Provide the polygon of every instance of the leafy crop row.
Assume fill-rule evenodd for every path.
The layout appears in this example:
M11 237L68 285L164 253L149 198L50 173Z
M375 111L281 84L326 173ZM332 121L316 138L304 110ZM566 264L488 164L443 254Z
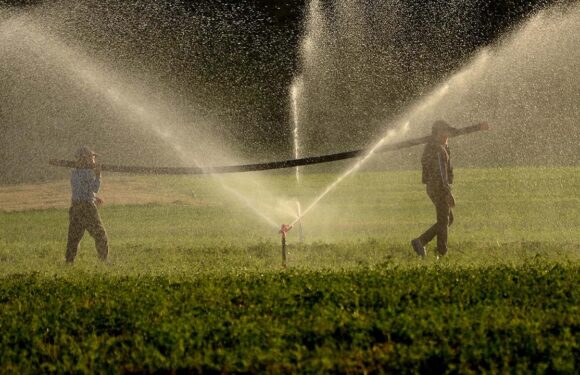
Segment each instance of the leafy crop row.
M81 275L76 278L15 275L4 277L0 283L0 372L151 372L155 371L306 373L365 372L517 372L573 373L578 368L580 327L579 267L575 266L530 264L516 267L455 268L426 267L323 272L290 271L278 273L246 273L175 280L160 276L133 276Z

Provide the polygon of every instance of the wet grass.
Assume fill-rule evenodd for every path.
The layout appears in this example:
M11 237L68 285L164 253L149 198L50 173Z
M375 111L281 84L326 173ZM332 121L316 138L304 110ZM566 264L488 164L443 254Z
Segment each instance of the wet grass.
M150 372L154 371L308 373L363 372L544 372L573 373L577 367L580 307L578 291L580 255L580 174L578 168L518 168L498 170L458 170L455 190L458 202L455 222L450 231L450 256L437 261L430 250L427 259L417 259L408 242L429 225L435 216L415 171L361 173L346 181L303 220L306 242L301 245L295 229L289 234L289 268L281 268L280 241L276 229L202 178L182 177L170 179L171 186L160 186L162 178L109 177L129 187L134 183L149 199L107 204L100 210L111 239L110 264L99 263L90 237L84 238L74 267L64 265L67 218L66 208L36 209L33 201L14 211L0 213L0 323L3 334L0 343L0 372ZM296 192L304 206L336 176L313 173ZM293 190L291 176L271 175L267 177L270 191ZM156 193L173 189L191 200L155 201ZM281 223L293 219L277 214Z
M279 230L258 216L243 203L230 196L209 179L200 177L171 177L163 187L160 177L110 177L112 185L122 184L131 192L137 186L148 198L140 204L106 204L100 212L110 237L112 268L126 272L178 270L182 272L226 272L233 270L277 271L281 261ZM554 261L578 258L580 239L580 174L578 168L513 168L509 169L479 170L461 169L457 171L455 223L450 229L450 256L448 262L467 265L480 263L515 262L539 255ZM416 171L361 173L346 180L302 221L306 243L299 244L296 228L289 233L288 242L290 247L289 264L300 269L349 268L365 265L370 266L392 261L400 265L417 261L407 245L434 221L434 210L424 191ZM68 210L55 208L17 211L0 213L0 275L15 272L60 272L64 256ZM292 205L296 196L306 206L336 176L329 174L307 175L302 186L297 188L292 176L268 175L268 187ZM260 199L260 193L250 192L265 213L281 224L291 222L295 217L278 210L279 202ZM76 268L94 268L96 253L91 239L87 235L81 244ZM191 201L180 200L172 203L151 203L157 196L162 200L169 189L175 190L177 197L193 194ZM111 201L106 178L102 194L106 201ZM33 197L23 209L33 205ZM62 190L62 183L56 183L55 188ZM287 191L297 192L290 198ZM54 195L70 193L54 191Z

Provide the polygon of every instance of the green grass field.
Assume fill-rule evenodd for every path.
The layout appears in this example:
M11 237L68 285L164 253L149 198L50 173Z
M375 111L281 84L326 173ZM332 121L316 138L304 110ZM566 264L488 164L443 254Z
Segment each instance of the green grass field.
M306 207L337 175L309 173L299 187L290 175L267 175L260 177L269 194L253 187L252 180L226 177L223 182L245 193L262 216L207 177L147 177L105 176L101 194L108 203L100 211L111 241L110 263L99 263L91 238L86 235L74 266L65 266L68 186L64 183L42 184L43 195L34 195L35 186L11 186L0 189L0 368L0 372L152 372L156 371L305 373L365 372L544 372L575 373L578 367L580 328L580 169L572 168L457 169L455 224L451 227L449 256L437 261L430 246L426 259L418 259L408 244L436 218L417 171L363 172L348 178L302 220L306 241L299 244L297 228L289 232L288 268L283 269L277 224L292 222L296 198Z

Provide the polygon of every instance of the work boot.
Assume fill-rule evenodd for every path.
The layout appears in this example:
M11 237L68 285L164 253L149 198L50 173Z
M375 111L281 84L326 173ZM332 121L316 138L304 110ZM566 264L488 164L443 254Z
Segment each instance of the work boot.
M416 253L420 256L423 257L426 255L426 250L424 246L422 244L419 238L417 238L411 241L411 245Z

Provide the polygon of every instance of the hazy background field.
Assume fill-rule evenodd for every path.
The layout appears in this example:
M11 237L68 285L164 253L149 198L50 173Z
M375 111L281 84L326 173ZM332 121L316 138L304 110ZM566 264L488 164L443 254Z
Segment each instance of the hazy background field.
M279 271L281 263L281 247L278 229L253 210L215 187L215 181L204 177L147 177L104 175L101 195L105 201L101 215L110 237L110 267L99 267L92 239L86 233L74 269L118 273L168 273L227 272L232 270ZM456 220L450 230L450 252L446 263L466 265L519 262L537 255L548 261L577 261L580 255L580 179L578 168L508 168L504 169L460 169L456 171L455 193L457 197ZM296 228L289 233L289 266L304 269L337 269L389 263L400 264L418 264L408 242L435 221L434 210L424 191L418 170L395 172L364 172L349 178L303 219L305 243L300 245ZM66 181L37 185L19 185L0 188L0 269L2 274L29 272L54 273L69 272L63 261L68 221L69 186ZM294 220L295 198L300 198L305 205L336 177L331 174L308 174L295 196L283 196L282 200L270 201L265 197L260 213L281 224ZM292 175L269 175L267 181L274 191L288 191L295 182ZM273 212L264 211L264 207L274 207ZM432 252L426 263L433 261Z

